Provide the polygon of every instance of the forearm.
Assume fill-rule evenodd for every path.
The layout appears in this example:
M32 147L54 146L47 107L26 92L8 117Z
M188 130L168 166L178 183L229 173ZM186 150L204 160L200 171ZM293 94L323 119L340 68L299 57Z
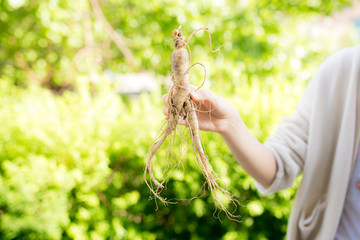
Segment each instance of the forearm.
M229 120L229 121L224 131L220 133L236 159L246 172L250 175L265 188L269 187L273 181L275 177L277 169L276 161L274 156L272 152L261 144L250 132L239 116L238 116Z

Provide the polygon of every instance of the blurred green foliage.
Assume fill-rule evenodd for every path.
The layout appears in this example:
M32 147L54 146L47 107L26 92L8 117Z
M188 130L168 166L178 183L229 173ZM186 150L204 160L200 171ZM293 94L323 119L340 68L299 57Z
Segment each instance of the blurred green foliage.
M280 239L284 236L295 188L265 197L258 195L252 180L236 162L219 135L207 132L201 133L206 152L214 169L243 204L238 210L242 223L233 222L220 215L222 223L214 217L214 204L208 193L192 201L183 201L175 205L163 206L149 200L150 192L142 180L146 153L163 121L161 95L165 92L164 79L170 69L171 31L182 25L183 34L188 35L198 27L209 27L214 48L221 46L221 54L210 53L207 34L198 32L190 42L192 62L199 61L206 65L208 77L205 87L227 98L239 111L252 133L262 141L274 130L284 116L292 113L305 85L319 64L334 47L317 41L308 36L309 20L317 16L326 15L349 4L347 0L237 1L143 1L100 1L104 16L134 56L130 62L111 39L111 34L87 1L27 0L0 0L0 239L267 239ZM155 72L160 86L153 93L144 93L135 98L117 95L113 84L104 74L105 69L119 74L146 71ZM184 159L184 168L174 172L163 194L170 198L191 198L200 190L204 180L189 150ZM155 172L160 174L167 150L164 146L157 154ZM202 79L201 69L194 69L191 75L192 83L199 84Z

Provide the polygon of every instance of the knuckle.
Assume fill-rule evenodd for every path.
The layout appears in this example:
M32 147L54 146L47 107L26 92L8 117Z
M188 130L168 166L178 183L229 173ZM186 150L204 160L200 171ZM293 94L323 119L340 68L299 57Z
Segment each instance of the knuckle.
M167 104L168 100L168 94L164 94L162 97L162 100L165 105Z

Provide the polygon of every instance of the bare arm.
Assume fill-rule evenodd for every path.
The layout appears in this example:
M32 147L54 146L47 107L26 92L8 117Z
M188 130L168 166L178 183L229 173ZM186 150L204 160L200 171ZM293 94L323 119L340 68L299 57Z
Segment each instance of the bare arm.
M277 169L275 158L272 152L261 144L250 132L245 125L236 109L234 108L223 98L206 90L200 89L196 91L196 87L192 87L193 90L190 94L192 99L197 106L198 111L199 127L202 130L217 132L221 135L239 163L244 169L250 175L265 188L269 187L273 181L275 177ZM164 114L168 116L168 108L164 107ZM163 101L166 103L167 95L163 95Z
M265 188L269 187L273 181L275 177L277 169L275 158L272 152L261 144L250 132L239 116L229 119L228 126L224 132L220 133L223 138L233 154L239 163L244 169L250 175Z

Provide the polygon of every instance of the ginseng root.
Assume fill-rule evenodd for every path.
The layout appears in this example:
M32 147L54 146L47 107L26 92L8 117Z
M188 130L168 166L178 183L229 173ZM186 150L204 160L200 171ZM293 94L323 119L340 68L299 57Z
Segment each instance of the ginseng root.
M180 28L172 32L175 47L171 57L172 81L173 85L169 92L169 103L170 113L168 121L165 126L163 131L158 139L156 139L150 148L144 174L144 179L155 199L159 199L163 204L171 203L159 195L163 189L165 180L160 183L154 176L151 163L154 156L166 139L175 131L180 119L185 120L189 129L193 149L195 153L197 162L203 173L216 206L221 210L223 210L228 218L237 221L238 216L234 215L238 202L229 191L226 190L219 185L220 180L212 168L206 155L203 149L200 137L198 122L195 105L189 95L190 90L189 81L189 71L192 66L199 64L204 68L206 77L206 71L204 66L200 63L195 63L189 67L189 54L186 49L186 47L190 49L187 43L193 35L195 33L200 30L209 30L206 28L201 28L193 32L186 42ZM235 206L235 210L231 212L227 209L222 200L224 197ZM147 172L150 177L150 182L147 181ZM209 33L210 45L211 39Z

